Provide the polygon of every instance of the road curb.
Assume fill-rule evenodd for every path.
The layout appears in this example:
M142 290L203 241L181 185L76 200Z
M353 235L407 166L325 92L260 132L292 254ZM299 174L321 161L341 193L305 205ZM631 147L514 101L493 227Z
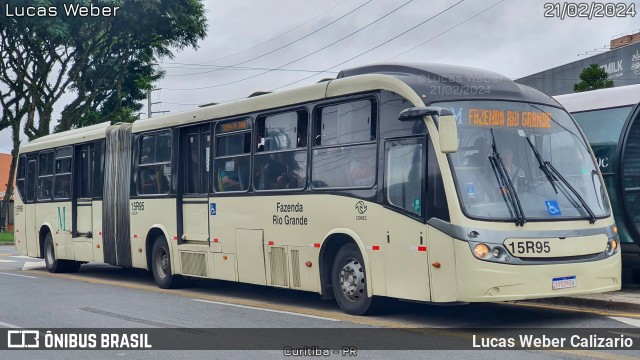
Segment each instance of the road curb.
M556 305L590 308L599 310L618 311L640 311L640 303L627 302L621 301L616 301L609 299L596 299L576 297L560 297L556 298L552 298L533 300L527 302L534 303Z

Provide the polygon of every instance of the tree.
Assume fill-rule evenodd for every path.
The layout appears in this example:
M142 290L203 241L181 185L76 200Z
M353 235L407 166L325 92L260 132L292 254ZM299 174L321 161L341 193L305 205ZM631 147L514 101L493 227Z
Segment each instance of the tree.
M65 106L55 131L62 131L106 121L133 121L133 114L142 107L140 101L146 98L146 90L153 88L153 83L164 75L154 64L164 57L173 57L173 49L197 48L198 41L206 36L207 24L202 0L34 0L27 5L57 8L57 16L7 16L14 4L27 3L20 1L0 7L0 96L3 111L0 129L11 127L13 134L13 158L8 190L13 188L16 157L19 149L21 128L30 140L49 134L52 123L53 109L65 93L73 92L76 98ZM116 16L66 16L65 5L76 4L88 5L92 3L96 6L120 6Z
M597 89L614 87L614 82L608 78L608 73L601 67L597 64L591 64L590 66L584 69L579 76L581 82L574 84L574 92L580 92L589 91Z

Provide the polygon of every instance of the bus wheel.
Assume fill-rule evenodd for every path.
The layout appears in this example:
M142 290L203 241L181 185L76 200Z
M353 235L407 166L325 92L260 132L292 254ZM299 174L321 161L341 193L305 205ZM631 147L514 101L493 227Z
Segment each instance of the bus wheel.
M164 289L175 288L179 286L179 277L171 273L171 263L169 247L165 237L161 235L155 239L152 251L152 270L155 282L159 287Z
M48 271L52 273L74 272L78 271L80 264L79 262L63 260L56 259L54 242L51 233L47 233L45 238L44 251L45 264Z
M354 315L365 315L373 312L373 298L367 296L366 273L362 256L357 246L353 242L342 246L336 255L333 263L332 272L332 284L335 298L341 309L346 313Z

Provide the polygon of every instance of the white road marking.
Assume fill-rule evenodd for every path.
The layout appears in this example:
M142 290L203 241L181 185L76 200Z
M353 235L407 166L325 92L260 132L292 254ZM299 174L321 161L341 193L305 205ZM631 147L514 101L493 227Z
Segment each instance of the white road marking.
M340 320L336 319L318 316L298 313L293 312L262 308L242 305L213 301L197 299L192 299L192 300L200 302L210 303L220 305L256 310L271 312L285 314L299 316L317 319L331 321L339 322Z
M20 327L15 325L9 324L8 323L0 322L0 327L11 328L19 329Z
M42 261L26 261L23 265L22 270L28 270L32 269L39 268L46 266L44 260L40 260Z
M0 263L14 263L18 261L15 260L8 260L0 259Z
M623 323L637 327L640 327L640 319L633 319L629 318L621 317L610 316L609 318Z
M5 275L7 275L21 277L34 279L38 279L37 277L31 276L22 275L9 273L1 272L0 273L0 274Z

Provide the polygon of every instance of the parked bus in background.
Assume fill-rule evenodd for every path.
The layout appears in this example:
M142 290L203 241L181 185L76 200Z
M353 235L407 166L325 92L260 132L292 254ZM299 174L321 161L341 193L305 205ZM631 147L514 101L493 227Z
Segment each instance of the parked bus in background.
M76 271L84 262L105 262L116 266L149 269L160 288L178 287L182 276L223 280L317 292L325 299L335 299L346 313L366 314L380 296L436 303L505 301L603 292L620 289L620 257L617 236L605 187L589 146L569 114L551 97L492 72L459 66L428 64L379 64L344 70L335 79L295 89L271 93L128 124L102 124L44 137L22 147L17 171L16 248L29 256L42 257L51 272Z
M640 88L640 84L557 96L555 97L572 115L584 132L595 154L611 200L614 216L619 229L623 263L623 282L640 282Z

